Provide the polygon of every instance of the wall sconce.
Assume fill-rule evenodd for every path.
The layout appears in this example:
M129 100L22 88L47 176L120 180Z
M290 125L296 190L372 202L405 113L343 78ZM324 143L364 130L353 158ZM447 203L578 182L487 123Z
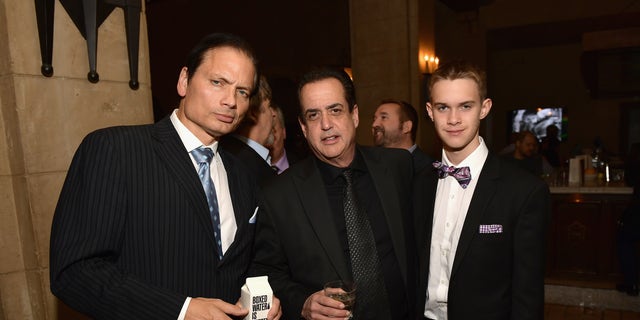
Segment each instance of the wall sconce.
M345 73L349 76L352 81L353 81L353 79L352 68L348 67L344 67L343 69Z
M427 74L432 74L438 67L439 63L439 59L437 56L433 55L425 55L424 57L425 65L425 69Z
M122 8L125 14L125 23L127 47L128 51L130 80L129 85L131 89L135 90L139 89L138 72L140 14L142 8L142 0L59 0L63 7L87 42L89 65L90 70L87 76L89 82L96 83L100 80L96 69L97 59L97 44L98 28L117 6ZM52 56L53 48L54 4L55 0L35 0L36 15L39 35L41 56L42 61L41 72L44 76L49 77L53 76Z

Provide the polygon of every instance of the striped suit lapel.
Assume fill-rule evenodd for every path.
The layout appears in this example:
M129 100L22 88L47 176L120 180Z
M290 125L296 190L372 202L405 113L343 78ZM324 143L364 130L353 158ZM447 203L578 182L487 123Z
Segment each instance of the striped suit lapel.
M234 248L241 244L238 240L238 235L245 235L249 225L248 222L255 210L255 203L251 201L247 196L252 195L255 188L254 186L247 185L246 180L241 178L242 175L247 175L247 172L242 172L236 163L239 160L225 150L219 149L220 154L226 171L233 208L237 227L236 238L227 251L225 257L229 254L234 254Z
M176 183L180 184L182 190L193 206L194 210L184 210L196 215L196 217L201 223L210 240L212 247L216 248L211 220L205 193L189 156L173 125L168 116L153 126L152 135L154 139L153 148L158 157L165 165L167 169L173 176Z

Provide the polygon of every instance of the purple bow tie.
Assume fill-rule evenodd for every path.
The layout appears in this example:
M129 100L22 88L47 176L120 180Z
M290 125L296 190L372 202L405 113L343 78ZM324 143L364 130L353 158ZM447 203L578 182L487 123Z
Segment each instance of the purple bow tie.
M468 186L471 180L471 175L469 166L457 168L452 166L448 166L443 163L438 161L434 161L432 166L438 170L439 178L444 178L448 176L452 176L459 182L460 186L464 189Z

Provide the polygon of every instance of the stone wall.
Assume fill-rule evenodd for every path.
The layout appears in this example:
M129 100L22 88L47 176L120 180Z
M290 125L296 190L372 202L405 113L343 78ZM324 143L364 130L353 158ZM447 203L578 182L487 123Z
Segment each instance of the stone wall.
M48 79L40 74L41 61L34 1L16 0L2 0L0 4L0 253L0 319L66 319L70 311L51 294L49 288L49 239L51 223L58 196L70 162L75 150L84 136L95 129L115 125L150 123L153 118L145 12L141 12L139 68L140 89L134 91L129 88L129 66L122 8L114 10L100 27L98 33L97 68L101 80L94 84L87 81L89 66L86 42L59 2L55 1L53 52L54 75Z

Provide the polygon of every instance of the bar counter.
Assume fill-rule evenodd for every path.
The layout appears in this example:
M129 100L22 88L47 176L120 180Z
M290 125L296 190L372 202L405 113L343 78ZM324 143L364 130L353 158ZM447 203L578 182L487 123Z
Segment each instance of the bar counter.
M629 195L633 194L633 188L619 184L617 185L591 186L549 186L551 194L612 194Z
M615 284L621 280L616 249L616 236L618 221L624 211L631 203L633 188L620 184L596 186L550 186L552 205L552 214L550 218L547 248L546 274L545 283L552 284L579 286L597 288L615 288Z

